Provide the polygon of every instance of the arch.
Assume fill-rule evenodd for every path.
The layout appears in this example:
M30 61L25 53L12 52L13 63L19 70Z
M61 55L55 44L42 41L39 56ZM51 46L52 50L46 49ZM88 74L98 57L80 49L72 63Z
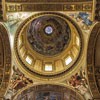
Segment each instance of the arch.
M11 68L11 55L10 44L7 31L5 27L3 27L5 26L0 23L0 98L3 98L4 95L8 86L10 76Z
M100 56L100 23L97 23L93 28L91 33L88 45L87 56L87 70L89 83L92 94L94 99L99 100L100 98L100 60L99 62Z
M17 93L16 96L12 99L17 100L26 99L29 100L29 99L36 100L42 100L42 99L47 97L48 98L51 100L53 100L50 98L56 98L58 100L58 99L61 100L68 100L66 99L70 100L74 100L72 99L77 100L84 100L82 96L81 95L70 88L62 85L59 85L55 84L57 85L51 84L37 84L39 85L34 84L34 85L29 86L26 88L25 88L19 92L18 91L18 95Z

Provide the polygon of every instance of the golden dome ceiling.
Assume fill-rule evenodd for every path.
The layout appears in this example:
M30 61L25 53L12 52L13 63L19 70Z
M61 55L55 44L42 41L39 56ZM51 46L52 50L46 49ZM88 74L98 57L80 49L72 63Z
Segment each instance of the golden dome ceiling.
M45 79L46 78L55 77L53 76L59 77L59 76L69 72L70 71L75 67L75 65L80 57L82 50L82 36L80 29L78 29L77 25L68 17L66 15L59 13L54 13L50 12L46 13L39 13L35 14L24 21L19 28L16 33L15 40L15 44L14 48L15 52L15 55L19 63L19 69L21 69L21 71L26 73L31 74L32 77L36 76L36 77L40 76L44 78Z
M0 68L0 98L9 100L15 99L13 100L24 99L35 99L39 100L43 98L44 99L59 99L64 100L68 99L73 100L73 99L77 100L100 99L99 90L100 77L99 64L99 49L97 50L94 48L99 48L99 38L97 39L95 38L98 34L99 24L95 27L96 24L99 20L99 0L55 0L48 2L48 0L1 0L0 3L1 8L0 17L1 22L0 27ZM93 58L95 58L95 69L93 63ZM9 42L8 36L11 40ZM11 51L10 48L10 43L11 45ZM93 42L98 42L97 44ZM97 32L97 34L93 33ZM12 61L11 59L12 56ZM11 68L12 65L12 70ZM87 77L88 74L88 79Z

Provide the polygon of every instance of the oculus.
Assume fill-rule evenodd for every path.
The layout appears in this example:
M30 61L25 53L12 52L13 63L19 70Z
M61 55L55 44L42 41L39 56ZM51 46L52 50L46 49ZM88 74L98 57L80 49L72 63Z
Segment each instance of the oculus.
M48 34L52 34L53 32L53 28L51 26L47 26L45 29L45 33Z

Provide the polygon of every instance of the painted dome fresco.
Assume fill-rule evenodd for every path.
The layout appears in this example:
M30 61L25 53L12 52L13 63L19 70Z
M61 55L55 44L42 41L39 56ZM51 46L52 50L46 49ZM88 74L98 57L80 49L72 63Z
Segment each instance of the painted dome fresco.
M45 16L41 16L37 18L32 21L29 27L28 34L28 40L34 50L41 54L50 56L53 55L57 54L63 51L66 47L70 39L70 32L71 34L70 28L67 22L63 19L57 16L52 15L49 15Z

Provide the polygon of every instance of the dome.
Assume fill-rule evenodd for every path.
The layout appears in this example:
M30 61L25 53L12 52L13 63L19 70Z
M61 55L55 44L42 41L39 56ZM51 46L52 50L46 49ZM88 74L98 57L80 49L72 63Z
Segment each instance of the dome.
M44 12L46 13L39 13L35 14L24 21L19 28L16 33L15 40L15 44L14 48L15 52L15 55L19 64L19 70L20 68L23 73L28 73L32 78L35 77L44 77L40 79L56 78L60 76L66 75L73 69L77 67L76 65L81 56L82 48L82 36L81 32L78 28L76 24L70 18L63 14L59 13L54 13L50 12L48 13Z

